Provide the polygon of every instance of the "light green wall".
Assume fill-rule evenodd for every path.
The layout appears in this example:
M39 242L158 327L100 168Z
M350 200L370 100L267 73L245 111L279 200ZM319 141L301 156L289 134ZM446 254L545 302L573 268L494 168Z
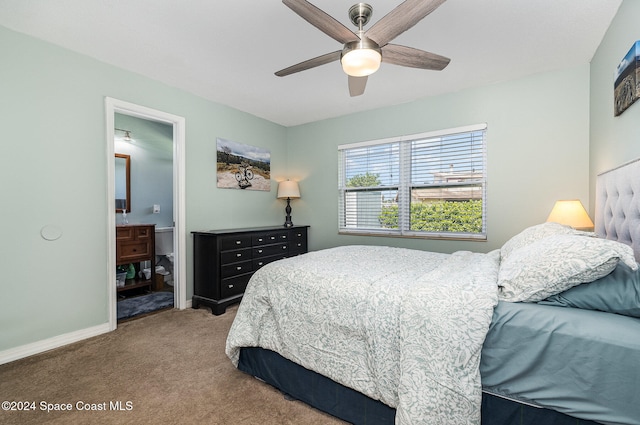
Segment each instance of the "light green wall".
M317 249L346 244L380 244L447 252L458 250L487 251L498 248L510 237L527 226L543 222L557 199L580 199L587 205L589 198L588 176L589 98L589 65L532 76L527 78L425 99L410 103L337 118L290 128L288 132L289 169L291 177L300 180L301 198L292 203L294 222L311 224L310 248ZM337 235L337 146L341 144L475 124L488 123L488 157L487 224L488 240L484 242L459 242Z
M625 0L621 5L616 16L601 43L591 63L591 74L590 103L591 111L590 120L591 124L590 133L590 163L591 193L595 193L595 179L598 174L629 161L640 157L640 100L632 105L618 117L614 117L613 106L614 72L617 66L627 53L635 41L640 40L640 1ZM592 198L591 211L595 211L595 200Z
M0 351L107 323L107 170L105 127L105 95L183 117L186 121L186 228L188 232L217 227L237 227L281 223L283 206L276 198L276 184L270 192L250 192L216 188L216 136L271 149L273 176L284 175L286 164L286 128L198 97L138 75L0 27L0 50L4 58L0 71L0 121L2 125L2 153L0 157L0 197L3 211L0 220L2 274L0 304ZM52 224L62 230L62 235L57 241L46 241L40 236L41 227ZM190 235L187 240L188 296L192 294L192 257Z

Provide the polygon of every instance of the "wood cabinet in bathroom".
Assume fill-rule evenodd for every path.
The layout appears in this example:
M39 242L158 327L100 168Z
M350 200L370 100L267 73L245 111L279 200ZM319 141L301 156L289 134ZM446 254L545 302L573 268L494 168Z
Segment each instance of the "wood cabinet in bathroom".
M294 226L287 229L281 226L238 229L217 230L193 232L194 242L194 295L192 299L192 308L198 308L201 304L210 307L214 315L224 314L227 306L240 301L250 278L256 270L273 261L302 254L307 252L308 226Z
M136 277L126 281L125 285L117 288L117 292L144 287L151 287L155 281L155 224L129 224L129 225L116 225L116 265L123 265L134 264L136 271ZM140 262L150 261L150 278L140 277L138 272L141 270Z

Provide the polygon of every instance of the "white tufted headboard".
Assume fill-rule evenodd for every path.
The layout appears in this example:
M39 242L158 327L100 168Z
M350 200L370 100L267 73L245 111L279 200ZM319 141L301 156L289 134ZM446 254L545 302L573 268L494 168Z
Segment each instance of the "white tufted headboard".
M604 238L618 241L632 246L636 260L640 262L640 159L636 159L611 170L602 173L597 176L596 187L596 202L595 233Z

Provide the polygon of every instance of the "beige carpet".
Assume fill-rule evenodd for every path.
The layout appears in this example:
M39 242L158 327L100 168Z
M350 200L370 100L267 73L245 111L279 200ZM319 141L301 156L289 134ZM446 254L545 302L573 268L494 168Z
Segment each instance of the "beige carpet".
M345 424L298 401L288 401L275 389L235 369L224 353L225 339L238 307L230 307L225 315L213 316L208 309L169 310L120 324L116 331L38 355L0 366L0 400L35 403L35 411L0 411L0 423L5 424L221 424L248 425L293 424ZM71 411L53 411L48 413L41 408L47 404L71 404ZM107 410L78 411L83 406Z

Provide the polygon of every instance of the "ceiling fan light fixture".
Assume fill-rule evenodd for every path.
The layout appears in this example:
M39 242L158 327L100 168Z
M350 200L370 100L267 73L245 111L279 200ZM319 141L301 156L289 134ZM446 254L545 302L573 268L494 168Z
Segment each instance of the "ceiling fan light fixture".
M367 48L360 48L362 49L351 50L342 56L341 61L343 71L348 75L356 77L361 77L371 75L379 69L382 57L379 51Z
M360 34L361 39L356 41L345 44L341 54L341 64L344 72L348 75L355 77L364 77L372 74L379 69L382 58L380 47L373 41Z

